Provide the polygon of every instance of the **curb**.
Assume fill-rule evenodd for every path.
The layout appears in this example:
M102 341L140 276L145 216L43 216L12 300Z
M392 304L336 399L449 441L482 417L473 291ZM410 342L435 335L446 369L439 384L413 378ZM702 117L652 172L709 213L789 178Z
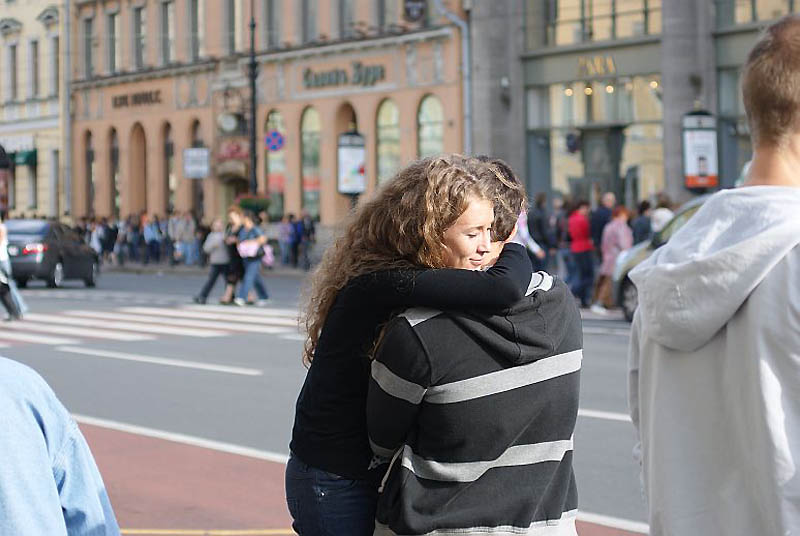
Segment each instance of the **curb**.
M208 274L209 267L179 266L171 266L163 264L147 265L129 265L117 266L103 265L101 268L101 273L122 273L142 275L147 274L170 275L195 275L202 276ZM262 271L262 276L268 276L290 277L300 279L306 278L311 272L297 269L278 268L276 269L267 269Z

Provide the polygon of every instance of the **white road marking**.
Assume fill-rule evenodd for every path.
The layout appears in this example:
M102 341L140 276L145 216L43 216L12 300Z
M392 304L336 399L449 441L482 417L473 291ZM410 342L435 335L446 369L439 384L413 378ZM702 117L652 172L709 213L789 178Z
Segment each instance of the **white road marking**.
M91 356L130 361L152 364L224 373L251 376L258 376L263 375L263 371L250 368L237 367L161 357L110 351L89 348L69 346L58 346L55 350L63 352L87 356Z
M4 343L0 343L0 348L7 348L11 346L11 345Z
M628 414L580 408L578 411L578 416L581 417L593 418L631 423L631 418Z
M288 340L297 341L305 341L307 337L303 334L288 334L284 335L281 335L280 338Z
M55 315L36 314L37 319L45 320L49 322L88 327L93 327L99 330L106 329L114 329L126 331L134 331L142 333L152 333L183 336L204 337L217 337L231 334L229 332L198 329L171 327L160 324L146 323L135 323L115 321L101 321L101 319L79 318Z
M17 332L11 332L4 330L0 330L0 339L5 340L28 342L36 344L56 345L73 344L79 344L80 340L58 337L53 337L37 334L29 334Z
M622 530L644 534L649 534L649 525L646 523L620 518L598 514L583 511L579 511L577 517L579 521L601 525Z
M66 311L65 315L126 321L141 322L167 323L173 326L180 326L216 329L225 329L267 334L280 334L292 332L289 328L259 325L241 322L226 322L199 320L194 320L182 318L166 318L152 315L136 314L128 314L114 313L102 311L80 311Z
M243 446L182 434L129 424L116 421L75 414L72 414L76 421L80 423L133 434L184 444L267 461L285 464L288 460L288 456L284 454L261 450Z
M630 334L630 330L623 328L613 328L591 327L584 326L583 329L584 334L608 335L615 336L621 336L628 337Z
M51 334L80 336L131 342L136 341L152 340L155 338L147 335L128 333L123 333L100 329L91 329L45 323L38 323L37 320L41 320L36 313L25 315L25 320L14 322L3 328L18 331L27 331L42 332Z
M172 317L194 318L201 319L231 321L254 323L261 325L268 324L289 327L298 327L298 322L289 318L283 317L240 315L224 314L208 312L204 313L180 309L148 307L126 307L119 310L128 313L154 315Z
M203 311L222 312L233 314L255 315L268 316L277 316L295 319L299 316L299 311L293 309L283 308L255 307L241 307L229 305L184 305L182 309Z

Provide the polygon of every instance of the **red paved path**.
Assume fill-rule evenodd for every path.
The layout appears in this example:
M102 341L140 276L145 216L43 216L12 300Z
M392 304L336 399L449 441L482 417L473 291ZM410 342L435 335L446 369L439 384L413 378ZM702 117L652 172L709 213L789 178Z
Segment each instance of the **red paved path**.
M122 531L144 536L142 529L174 530L173 534L191 530L248 530L255 534L290 534L291 520L285 506L283 478L284 468L281 464L153 438L82 424L81 428L92 450L100 469ZM578 521L579 536L642 536L638 534Z

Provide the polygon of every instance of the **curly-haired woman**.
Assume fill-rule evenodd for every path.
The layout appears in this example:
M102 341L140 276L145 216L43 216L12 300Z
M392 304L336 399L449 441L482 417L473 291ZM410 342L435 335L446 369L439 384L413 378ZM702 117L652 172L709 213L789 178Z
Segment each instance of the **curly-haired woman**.
M366 400L370 368L370 356L377 334L396 311L412 306L452 309L479 308L501 311L523 298L531 278L531 265L523 246L508 244L495 265L487 271L479 271L488 261L495 210L505 226L504 235L511 235L516 217L525 205L525 195L520 183L508 181L495 163L454 155L420 160L403 169L370 200L358 208L333 247L327 251L315 275L304 318L308 335L303 356L309 370L297 403L290 458L286 472L287 501L296 532L302 536L322 534L364 535L373 533L379 474L374 466L366 426Z

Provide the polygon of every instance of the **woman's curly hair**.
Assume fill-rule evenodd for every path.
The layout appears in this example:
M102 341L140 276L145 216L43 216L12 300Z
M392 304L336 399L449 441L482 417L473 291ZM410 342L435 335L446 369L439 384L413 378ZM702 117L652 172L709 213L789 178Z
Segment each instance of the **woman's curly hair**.
M302 358L307 367L312 362L324 323L338 293L350 281L359 276L380 270L424 267L431 268L446 267L442 242L444 233L466 209L471 197L494 201L497 192L498 168L473 158L454 154L425 158L411 163L377 191L372 199L359 206L345 223L341 235L326 252L312 279L310 290L305 300L303 321L307 334Z

